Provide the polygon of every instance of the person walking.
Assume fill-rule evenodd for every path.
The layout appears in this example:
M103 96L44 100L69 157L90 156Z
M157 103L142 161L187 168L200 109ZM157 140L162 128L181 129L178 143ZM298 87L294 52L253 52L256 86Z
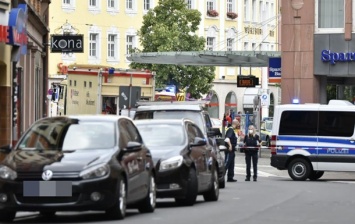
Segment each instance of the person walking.
M260 138L255 132L255 127L251 124L248 128L248 133L245 135L244 140L244 149L246 165L246 177L245 181L250 181L251 173L251 160L253 164L253 173L254 173L253 177L253 181L257 181L257 170L258 156L258 152L260 145Z
M227 171L227 182L234 182L238 181L234 178L235 155L235 148L237 144L237 136L235 132L235 130L239 122L235 119L227 129L225 137L225 140L227 149L225 152L225 162L226 166L225 167Z

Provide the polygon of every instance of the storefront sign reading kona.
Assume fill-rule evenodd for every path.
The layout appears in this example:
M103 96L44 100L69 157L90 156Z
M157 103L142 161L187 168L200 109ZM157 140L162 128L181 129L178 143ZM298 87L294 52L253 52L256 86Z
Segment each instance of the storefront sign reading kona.
M328 62L334 65L338 62L348 62L355 61L355 51L353 52L333 52L329 50L323 50L321 54L321 60L324 62Z
M51 52L54 53L71 52L82 53L83 51L83 35L51 35Z

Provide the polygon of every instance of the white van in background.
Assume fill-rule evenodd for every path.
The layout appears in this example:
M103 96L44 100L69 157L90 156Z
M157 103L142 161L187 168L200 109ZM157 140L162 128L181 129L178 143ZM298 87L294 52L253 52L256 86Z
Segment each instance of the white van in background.
M271 166L281 170L288 170L289 176L294 180L316 180L323 176L324 171L355 171L355 134L354 130L355 124L355 106L348 101L338 100L330 100L328 105L316 104L291 104L279 105L275 107L272 132L271 141Z

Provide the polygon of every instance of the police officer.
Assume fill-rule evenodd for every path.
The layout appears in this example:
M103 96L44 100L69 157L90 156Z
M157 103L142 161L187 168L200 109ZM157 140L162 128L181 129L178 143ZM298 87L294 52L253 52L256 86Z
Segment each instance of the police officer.
M258 151L260 144L260 140L259 136L255 133L255 127L251 124L248 128L248 132L245 136L244 138L244 142L245 148L244 147L246 166L246 177L245 181L250 181L251 173L250 168L251 170L251 159L253 163L253 173L254 171L253 180L257 182L257 171L258 155Z
M225 161L227 173L227 182L234 182L238 181L234 178L235 155L235 148L237 144L237 136L235 132L236 127L240 123L236 120L233 120L232 122L227 129L225 139L227 149L225 152Z

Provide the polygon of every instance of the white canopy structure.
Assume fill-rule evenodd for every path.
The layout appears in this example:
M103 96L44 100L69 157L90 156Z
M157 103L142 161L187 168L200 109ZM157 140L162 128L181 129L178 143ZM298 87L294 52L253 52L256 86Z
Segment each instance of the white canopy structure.
M163 64L184 65L207 66L215 66L238 67L269 67L269 58L276 58L281 57L281 52L277 51L182 51L180 52L154 52L134 53L127 56L127 59L132 62L150 64Z

